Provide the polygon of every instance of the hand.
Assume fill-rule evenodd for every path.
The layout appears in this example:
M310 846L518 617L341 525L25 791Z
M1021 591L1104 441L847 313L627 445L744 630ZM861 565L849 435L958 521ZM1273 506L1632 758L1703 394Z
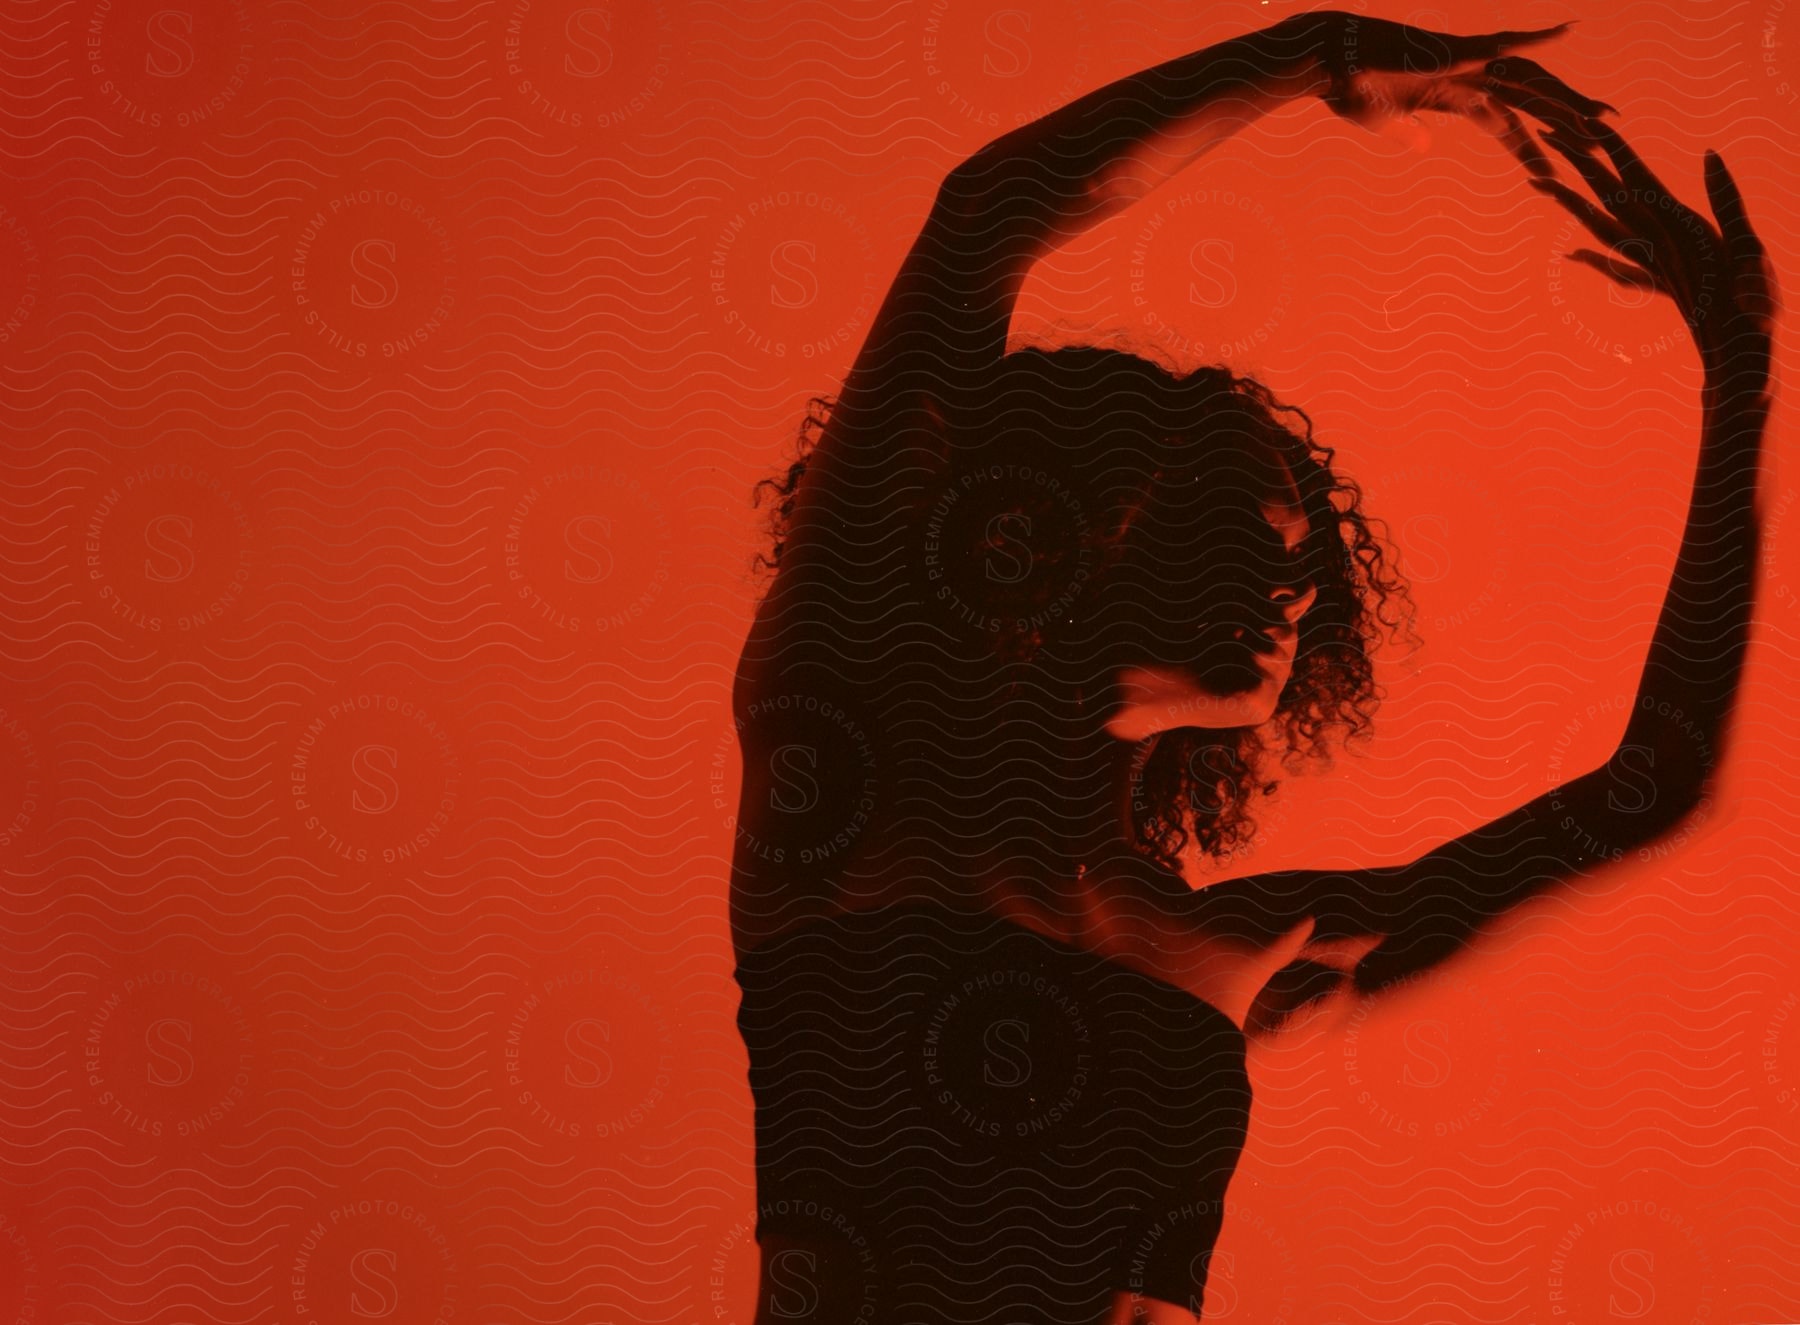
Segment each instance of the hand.
M1570 24L1543 29L1460 36L1340 11L1317 11L1276 26L1300 34L1329 81L1320 98L1337 114L1377 133L1398 119L1424 109L1469 114L1495 130L1486 72L1490 63L1521 48L1562 36ZM1554 89L1545 89L1590 116L1612 108L1582 97L1552 78Z
M1749 222L1739 188L1717 151L1705 153L1705 180L1712 220L1681 203L1613 127L1562 102L1526 93L1514 79L1535 69L1529 61L1512 59L1490 65L1491 90L1502 99L1545 121L1550 127L1540 137L1572 165L1598 200L1593 202L1544 171L1541 154L1521 153L1536 189L1558 200L1605 248L1604 253L1581 248L1568 256L1628 288L1658 292L1674 301L1695 340L1709 378L1730 384L1732 390L1761 394L1767 386L1777 294L1763 244Z

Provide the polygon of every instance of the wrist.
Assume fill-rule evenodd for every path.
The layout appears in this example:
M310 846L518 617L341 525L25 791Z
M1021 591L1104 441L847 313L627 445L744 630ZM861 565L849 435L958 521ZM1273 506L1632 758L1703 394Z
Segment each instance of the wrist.
M1352 79L1364 70L1360 61L1359 24L1357 16L1338 11L1325 10L1291 16L1267 30L1285 62L1284 75L1299 95L1314 97L1331 103L1344 97Z
M1768 409L1771 349L1766 339L1743 336L1714 336L1698 335L1696 341L1703 370L1703 404L1710 413Z
M1739 364L1707 361L1703 360L1702 408L1705 418L1713 425L1731 425L1741 430L1748 428L1760 433L1765 423L1772 401L1767 374Z
M1318 98L1328 101L1340 91L1348 73L1354 72L1355 32L1346 33L1337 15L1327 11L1295 15L1253 35L1260 40L1259 55L1268 73L1270 91L1291 99Z

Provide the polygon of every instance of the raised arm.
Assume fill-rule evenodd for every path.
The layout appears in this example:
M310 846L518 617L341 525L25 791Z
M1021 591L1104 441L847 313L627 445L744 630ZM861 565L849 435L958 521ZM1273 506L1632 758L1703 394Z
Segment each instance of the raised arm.
M792 624L793 597L827 576L837 621L849 626L857 605L845 596L865 589L871 604L892 596L877 552L900 513L944 458L946 420L953 421L964 393L975 388L1005 351L1009 319L1030 266L1048 250L1117 213L1233 134L1289 101L1317 95L1348 118L1368 122L1425 89L1453 87L1446 76L1561 30L1459 37L1330 11L1295 17L1118 80L995 140L950 172L871 326L796 493L781 570L763 612Z
M1630 855L1680 830L1704 804L1726 748L1750 634L1758 548L1758 474L1767 413L1774 295L1762 245L1750 225L1739 190L1717 153L1706 154L1706 183L1715 224L1679 203L1611 126L1522 98L1518 104L1544 112L1554 126L1544 139L1575 166L1600 204L1537 172L1536 186L1570 208L1607 251L1572 256L1632 288L1655 290L1676 301L1693 334L1704 370L1702 429L1693 492L1677 559L1622 741L1604 765L1402 867L1344 873L1301 871L1262 876L1218 895L1215 907L1255 906L1258 893L1276 918L1297 912L1315 916L1320 936L1383 935L1354 966L1354 983L1364 991L1376 989L1454 955L1483 924L1522 901ZM1312 964L1269 995L1295 1002L1330 987L1331 972Z

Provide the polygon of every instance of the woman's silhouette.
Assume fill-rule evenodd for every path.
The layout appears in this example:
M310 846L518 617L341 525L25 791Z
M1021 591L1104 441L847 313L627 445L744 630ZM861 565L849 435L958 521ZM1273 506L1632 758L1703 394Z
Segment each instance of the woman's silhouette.
M1766 410L1772 298L1761 249L1722 160L1707 155L1711 221L1677 203L1589 102L1513 51L1561 30L1455 37L1347 14L1315 12L1115 82L994 142L950 173L834 404L820 401L776 496L774 574L743 653L733 698L745 772L732 875L731 912L756 1114L760 1322L1191 1322L1250 1110L1243 1038L1336 990L1370 992L1450 956L1493 915L1597 865L1594 842L1625 851L1672 831L1700 804L1737 690L1752 609L1758 455ZM1302 414L1221 367L1181 375L1124 351L1094 348L1005 353L1009 314L1029 266L1050 247L1125 208L1231 134L1287 102L1315 96L1360 124L1424 108L1467 114L1492 131L1600 243L1577 260L1678 302L1706 367L1703 434L1689 520L1620 753L1603 766L1400 868L1272 874L1190 889L1183 854L1221 854L1243 835L1273 756L1304 757L1367 725L1374 704L1369 661L1399 589L1359 501ZM1609 794L1626 762L1655 779L1653 808ZM1594 198L1561 184L1540 140L1572 165Z

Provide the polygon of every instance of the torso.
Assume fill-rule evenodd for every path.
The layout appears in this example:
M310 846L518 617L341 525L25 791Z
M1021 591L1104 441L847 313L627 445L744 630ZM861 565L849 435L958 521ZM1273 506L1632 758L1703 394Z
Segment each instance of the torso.
M824 1283L832 1320L990 1319L997 1305L1010 1318L1095 1320L1109 1295L1138 1292L1180 1303L1198 1288L1247 1126L1250 1104L1243 1035L1221 1015L1186 992L972 909L913 902L798 924L739 959L740 1014L757 1111L758 1241L808 1252L841 1271ZM837 1224L810 1219L814 1210L839 1212ZM857 1314L869 1299L880 1303L873 1318Z

